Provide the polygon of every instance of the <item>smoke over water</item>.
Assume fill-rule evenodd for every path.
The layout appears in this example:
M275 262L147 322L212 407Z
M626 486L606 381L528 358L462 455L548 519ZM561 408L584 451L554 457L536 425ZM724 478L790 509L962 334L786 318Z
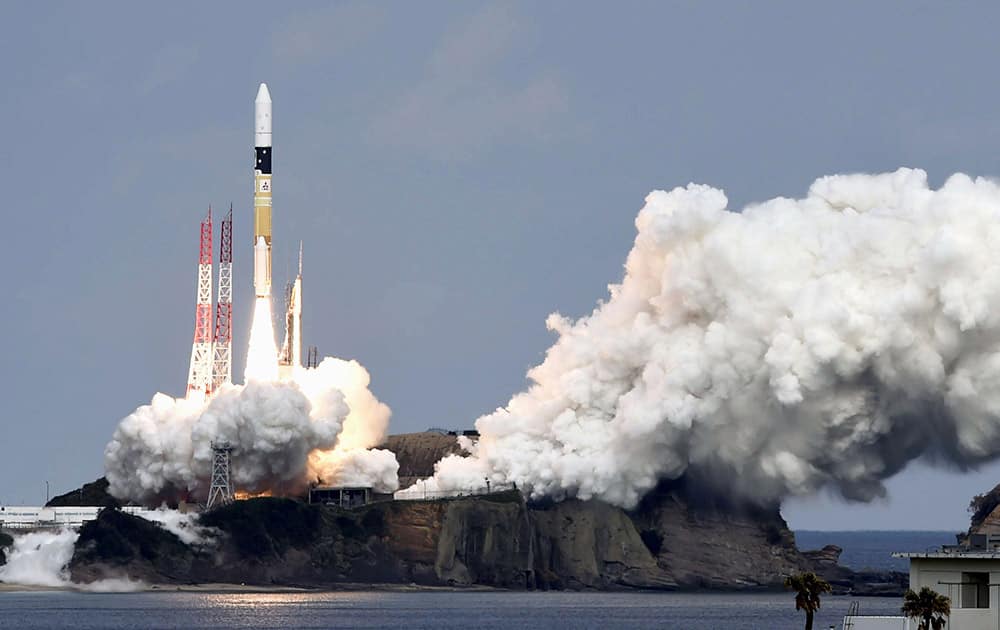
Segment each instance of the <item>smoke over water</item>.
M1000 188L992 181L955 174L938 191L929 188L923 171L902 169L893 174L828 176L814 182L805 200L779 198L733 213L723 191L700 185L650 193L636 220L637 235L621 280L591 314L573 321L554 313L546 324L559 336L542 363L528 372L531 387L476 423L481 437L468 458L445 457L421 490L468 491L481 487L488 476L494 484L513 483L531 495L594 497L631 507L660 480L684 478L728 495L765 503L830 487L849 499L867 501L885 493L882 481L919 456L964 469L1000 454Z
M72 557L74 544L79 536L78 532L71 530L63 530L58 532L33 532L17 536L9 550L7 563L0 568L0 581L25 585L54 587L65 586L70 583L66 568Z
M236 491L288 494L303 492L310 482L371 484L377 493L396 490L398 465L392 452L369 449L383 441L391 411L368 390L369 374L358 362L327 358L315 369L297 368L290 381L260 380L251 377L245 385L226 385L209 399L197 396L176 399L161 393L121 421L105 450L105 468L111 494L119 498L149 504L183 497L188 489L195 501L207 497L212 465L211 441L229 441L234 448L231 473Z
M73 529L63 529L55 531L37 531L14 535L14 543L6 550L7 561L0 569L0 582L20 585L65 588L98 592L123 592L143 589L146 585L141 582L131 580L126 577L101 580L89 583L73 583L68 568L80 533ZM139 514L142 518L155 522L178 537L185 544L203 546L213 542L218 531L197 524L196 515L163 509Z

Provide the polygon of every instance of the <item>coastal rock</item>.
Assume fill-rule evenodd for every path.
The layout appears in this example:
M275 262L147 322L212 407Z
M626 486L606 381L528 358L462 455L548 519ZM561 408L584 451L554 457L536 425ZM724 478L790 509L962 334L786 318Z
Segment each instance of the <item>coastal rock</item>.
M812 552L800 552L777 506L734 505L679 481L663 483L630 512L598 501L526 501L517 490L480 496L376 503L349 511L331 506L311 506L294 499L260 498L237 502L201 515L200 524L217 529L221 536L208 548L190 548L161 528L113 510L104 510L97 521L84 526L70 567L75 580L83 581L126 576L151 582L184 583L222 582L330 587L350 582L447 586L485 586L518 589L710 588L714 589L781 588L785 575L811 569L829 580L838 592L903 592L906 574L857 573L839 565L839 548L831 546ZM434 465L444 455L461 451L455 436L428 432L391 436L383 447L396 453L403 485L433 473ZM53 500L65 504L78 500L105 505L107 482L102 479Z
M6 548L13 544L13 538L6 533L0 532L0 567L6 563Z
M691 491L678 484L665 484L645 498L632 517L654 554L657 563L674 582L688 588L737 588L760 587L780 588L785 576L802 570L810 563L795 547L794 538L777 508L767 509L756 506L721 505L695 502L690 499Z
M971 513L970 526L965 536L976 534L983 534L996 535L1000 534L1000 485L997 485L988 492L974 496L970 502L969 509ZM958 542L962 542L963 537L960 536Z
M84 524L81 528L70 565L72 579L76 582L89 582L108 577L122 577L149 582L182 581L192 572L196 551L182 542L173 534L152 522L129 515L109 507L101 512L98 519Z
M664 495L633 514L597 501L526 502L517 491L441 500L376 503L354 510L308 505L289 499L263 498L241 501L202 515L200 524L220 532L213 546L190 548L158 526L109 508L83 528L70 568L75 581L125 576L150 582L183 583L224 582L320 586L354 582L466 586L476 585L520 589L710 588L780 587L784 575L810 566L808 558L795 550L792 536L776 513L770 521L693 509L675 495Z
M394 453L399 464L398 472L400 488L406 488L419 480L432 476L434 472L434 465L447 455L463 453L456 436L429 431L415 433L391 435L387 438L385 443L377 447Z
M74 507L83 506L114 507L121 504L108 493L109 482L104 476L92 482L87 483L79 488L54 497L46 503L46 507Z

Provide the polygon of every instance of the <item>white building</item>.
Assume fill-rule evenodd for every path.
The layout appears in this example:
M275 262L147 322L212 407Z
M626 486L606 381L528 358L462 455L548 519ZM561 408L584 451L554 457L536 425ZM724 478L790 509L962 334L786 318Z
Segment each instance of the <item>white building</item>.
M970 546L954 546L931 552L894 553L893 557L910 559L910 589L918 591L925 586L951 599L951 613L946 626L947 630L997 630L1000 626L1000 539L983 535L974 535ZM914 630L919 623L915 620L909 622L901 616L896 618L884 617L845 617L843 630L885 630L892 628L899 630Z
M0 506L0 529L29 529L51 527L79 527L85 522L95 520L103 507L52 507L30 506ZM144 513L156 511L140 507L124 507L120 509L126 513L140 516Z

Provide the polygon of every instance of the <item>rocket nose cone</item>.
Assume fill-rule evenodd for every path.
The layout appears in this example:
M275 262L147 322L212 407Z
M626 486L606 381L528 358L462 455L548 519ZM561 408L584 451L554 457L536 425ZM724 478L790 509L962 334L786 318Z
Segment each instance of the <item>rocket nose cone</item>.
M268 88L266 83L261 83L255 100L256 103L271 103L271 99Z

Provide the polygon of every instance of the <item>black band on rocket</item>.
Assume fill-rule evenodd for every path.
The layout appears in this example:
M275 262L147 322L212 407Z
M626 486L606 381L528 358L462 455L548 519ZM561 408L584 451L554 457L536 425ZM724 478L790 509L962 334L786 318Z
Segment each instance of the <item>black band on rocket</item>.
M256 159L256 163L255 170L259 171L263 174L271 174L271 147L255 147Z

